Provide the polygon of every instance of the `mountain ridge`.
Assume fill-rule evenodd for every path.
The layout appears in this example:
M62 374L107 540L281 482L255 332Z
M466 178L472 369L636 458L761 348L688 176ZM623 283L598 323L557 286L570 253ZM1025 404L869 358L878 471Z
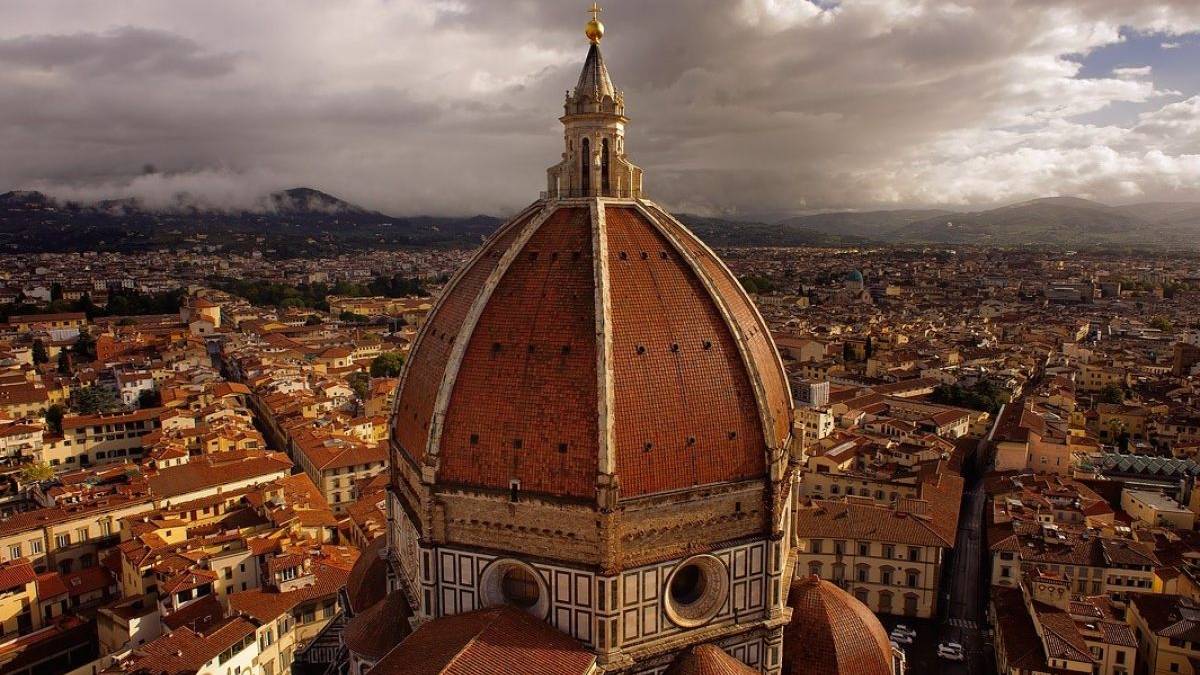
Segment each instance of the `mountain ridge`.
M280 255L309 255L334 248L358 250L395 246L474 246L499 226L504 219L483 214L465 217L417 216L398 217L371 210L311 187L294 187L265 195L253 209L212 209L180 194L170 208L152 210L135 198L109 199L90 204L59 200L38 191L12 191L0 194L0 250L31 252L75 250L139 250L184 244L203 245L210 235L224 246L273 250ZM975 211L944 209L909 209L825 212L792 217L772 222L732 219L684 213L677 216L711 246L786 246L943 245L1099 247L1177 247L1200 250L1200 202L1152 202L1112 205L1077 197L1059 196L1033 199Z
M780 221L792 227L808 228L827 232L836 227L841 234L859 236L883 243L908 243L1016 246L1047 244L1076 247L1087 246L1177 246L1200 249L1200 202L1149 202L1114 206L1076 197L1045 197L976 211L926 210L904 210L862 212L846 211L803 216Z

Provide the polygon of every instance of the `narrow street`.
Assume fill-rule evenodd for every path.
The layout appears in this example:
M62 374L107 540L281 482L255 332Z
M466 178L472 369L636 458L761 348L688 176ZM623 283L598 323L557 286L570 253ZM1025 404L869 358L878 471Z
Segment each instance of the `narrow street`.
M987 439L981 439L963 468L964 490L955 545L949 556L939 592L941 607L938 619L919 620L903 617L886 617L883 622L889 632L894 625L902 623L916 629L918 634L913 644L904 646L909 673L932 673L975 674L992 672L992 646L985 641L987 627L985 612L986 595L989 584L984 567L985 548L983 519L986 497L981 478L985 470ZM964 662L955 662L938 658L936 652L938 644L944 641L957 642L963 646L967 657Z
M982 526L986 497L980 481L976 478L965 493L954 555L951 586L951 597L941 638L961 643L967 652L967 660L962 663L943 662L942 673L990 673L988 654L990 647L984 643L983 634L987 627L983 609L988 580L980 578L984 544Z

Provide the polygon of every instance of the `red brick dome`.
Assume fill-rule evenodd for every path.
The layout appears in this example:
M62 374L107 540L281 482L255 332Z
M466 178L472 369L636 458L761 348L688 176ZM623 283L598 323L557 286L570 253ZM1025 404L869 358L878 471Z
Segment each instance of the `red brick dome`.
M713 253L682 225L647 201L573 200L535 203L496 232L451 282L429 316L412 349L392 416L394 461L434 471L437 484L508 490L519 480L519 490L560 497L593 499L600 475L614 475L622 498L767 475L767 449L783 449L789 439L791 402L785 375L765 324L734 277Z
M889 637L884 628L868 607L832 583L811 576L792 582L787 600L794 613L784 632L784 674L803 675L836 675L850 673L857 675L893 675L893 660Z
M697 645L680 654L667 670L664 675L755 675L760 671L750 668L731 656L718 646L706 643Z

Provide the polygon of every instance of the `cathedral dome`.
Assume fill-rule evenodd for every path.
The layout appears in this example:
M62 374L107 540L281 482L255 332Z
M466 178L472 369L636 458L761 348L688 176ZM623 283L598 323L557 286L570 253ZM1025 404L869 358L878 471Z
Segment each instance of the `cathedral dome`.
M389 576L410 600L417 628L371 672L414 672L412 660L430 645L472 630L504 638L501 650L470 639L463 646L497 672L531 672L529 650L566 659L565 672L665 669L675 663L679 673L740 673L734 658L759 671L782 637L783 584L797 458L792 453L790 388L767 326L739 282L709 247L642 192L642 171L626 155L624 98L605 68L597 34L589 46L579 84L564 98L562 160L547 169L546 192L497 230L447 284L412 344L391 412L388 548ZM494 657L509 657L522 668L497 668ZM372 645L359 633L364 663Z
M884 628L868 607L835 585L816 576L811 576L792 582L787 604L793 611L792 617L784 632L784 672L796 675L835 675L849 673L856 675L893 675L893 656L889 638Z
M766 476L769 455L785 447L790 433L790 400L784 372L765 325L746 293L716 255L676 220L646 200L537 202L496 232L444 291L415 342L394 410L393 435L400 461L436 467L436 483L594 500L601 476L615 477L622 498Z
M667 670L664 675L754 675L760 671L747 666L731 656L719 647L711 644L701 644L687 650L679 656Z

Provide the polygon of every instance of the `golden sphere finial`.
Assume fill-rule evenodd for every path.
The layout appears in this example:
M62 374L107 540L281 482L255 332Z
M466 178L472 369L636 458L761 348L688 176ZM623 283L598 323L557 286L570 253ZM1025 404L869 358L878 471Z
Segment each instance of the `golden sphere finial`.
M602 10L596 2L593 2L592 6L588 11L592 14L592 18L586 25L585 30L585 34L592 43L599 43L604 33L604 26L598 19L598 15Z

